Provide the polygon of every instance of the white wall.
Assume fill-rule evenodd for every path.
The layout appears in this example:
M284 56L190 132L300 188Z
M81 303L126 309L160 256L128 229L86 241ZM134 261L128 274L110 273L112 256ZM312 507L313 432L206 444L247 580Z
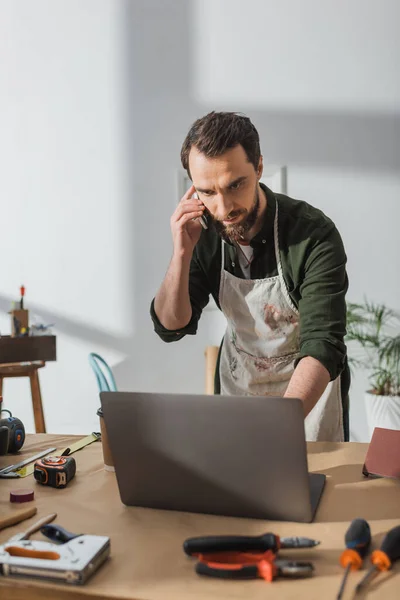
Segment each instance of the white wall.
M2 258L0 297L2 312L0 326L2 333L10 332L9 317L3 312L9 309L11 299L18 297L21 282L26 285L26 306L46 323L55 323L58 337L58 362L48 364L40 374L47 421L49 431L85 431L90 425L98 403L95 386L88 368L87 353L95 347L108 354L113 361L125 355L124 345L135 329L135 303L128 293L133 270L126 268L126 245L129 233L127 171L125 144L126 103L124 60L121 39L123 32L123 7L120 2L88 0L84 2L62 0L55 3L47 0L11 2L3 0L0 5L0 157L1 171L0 184L1 220L0 251ZM25 421L29 430L33 428L28 380L6 380L3 402Z
M96 386L85 357L90 350L100 351L113 365L120 389L129 389L202 392L204 384L204 346L218 342L222 327L212 312L205 313L197 335L167 346L154 335L148 313L149 304L166 270L171 247L168 221L176 202L176 176L181 142L192 121L212 108L247 111L260 131L264 156L273 163L287 164L289 193L314 203L334 218L344 238L349 260L350 298L359 301L364 294L397 308L400 295L398 230L400 181L399 102L400 77L394 61L400 50L394 27L400 16L397 2L336 2L289 2L217 0L101 0L17 1L0 1L0 159L3 167L0 182L1 219L0 252L4 259L0 284L1 332L9 327L7 311L22 282L27 286L27 304L47 322L57 322L59 358L40 374L49 431L87 432L97 427L95 412L98 405ZM9 380L5 387L5 403L33 429L27 382ZM363 377L358 378L352 388L352 438L366 440L367 432L362 404Z
M193 76L199 98L206 101L242 104L261 110L282 109L286 111L343 111L358 114L362 112L398 112L400 99L400 82L397 73L399 47L397 35L399 11L398 0L385 0L379 3L374 0L279 0L210 0L195 0L194 5L195 27L193 36L196 66Z

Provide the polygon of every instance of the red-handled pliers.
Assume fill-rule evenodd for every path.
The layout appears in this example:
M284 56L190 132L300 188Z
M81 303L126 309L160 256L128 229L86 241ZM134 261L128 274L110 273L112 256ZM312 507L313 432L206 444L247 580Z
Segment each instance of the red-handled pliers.
M260 577L268 581L273 581L277 576L288 577L307 577L313 574L313 564L308 562L277 560L276 555L280 548L310 548L320 543L308 538L280 538L274 534L268 533L260 536L207 536L187 539L183 546L185 553L198 559L196 566L196 572L201 575L205 575L222 578L243 579Z
M195 569L197 574L220 578L237 579L246 579L261 578L271 583L276 577L302 578L312 576L314 568L311 562L299 561L277 560L275 554L271 551L267 551L263 553L233 552L219 552L215 554L206 554L197 556L198 560Z

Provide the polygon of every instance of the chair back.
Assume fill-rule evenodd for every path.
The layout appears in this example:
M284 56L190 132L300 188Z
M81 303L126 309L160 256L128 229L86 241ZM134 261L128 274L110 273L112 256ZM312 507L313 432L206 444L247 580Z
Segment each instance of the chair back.
M89 353L89 362L95 374L100 392L107 391L117 391L116 383L111 369L105 360L99 355L95 353Z

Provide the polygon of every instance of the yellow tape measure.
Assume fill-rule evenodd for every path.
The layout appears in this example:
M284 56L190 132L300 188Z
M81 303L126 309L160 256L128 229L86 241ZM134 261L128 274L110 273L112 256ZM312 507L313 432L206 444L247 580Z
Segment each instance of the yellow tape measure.
M69 449L68 456L73 453L90 444L101 439L101 435L98 433L93 432L93 433L79 440L65 448L59 451L58 450L52 453L52 455L59 456ZM16 470L14 472L17 476L22 478L27 476L33 474L34 470L34 463L33 463Z

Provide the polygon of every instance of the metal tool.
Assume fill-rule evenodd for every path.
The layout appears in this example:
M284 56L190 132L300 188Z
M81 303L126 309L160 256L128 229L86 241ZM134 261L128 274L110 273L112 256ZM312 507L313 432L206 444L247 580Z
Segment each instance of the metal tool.
M76 463L74 458L69 456L49 456L41 460L35 462L34 467L34 477L40 484L56 488L65 488L74 477L76 472Z
M375 550L371 555L371 561L373 565L356 587L356 593L358 593L368 582L373 574L377 574L378 571L387 571L391 569L393 565L400 557L400 525L391 529L384 538L379 550Z
M301 537L288 537L282 538L272 533L267 533L260 536L206 536L187 539L183 545L185 553L198 559L195 569L197 574L223 578L243 579L259 577L271 582L277 577L307 577L312 575L314 568L311 562L275 559L278 551L283 548L309 548L317 545L321 542L309 538Z
M191 556L211 552L239 551L260 552L264 552L270 550L275 553L282 548L310 548L320 544L320 542L306 537L285 537L281 538L273 533L267 533L260 536L205 536L189 538L184 542L183 547L185 553Z
M8 540L8 544L25 540L28 540L30 536L34 533L38 531L45 525L52 522L58 516L55 512L44 517L37 521L30 527L24 532L17 534Z
M34 470L34 464L29 464L46 455L53 452L57 449L56 448L52 448L42 453L37 454L26 461L5 468L7 472L4 472L4 469L0 471L0 477L14 478L27 476L33 474ZM56 454L63 456L67 456L88 445L101 439L101 434L97 432L94 432L75 442L65 449L61 450Z
M200 559L195 568L197 574L220 578L231 579L246 579L261 578L267 581L271 582L277 577L300 578L309 577L313 574L314 568L311 562L300 561L278 560L273 552L269 550L263 553L233 552L220 552L213 554L200 555Z
M84 534L76 534L68 531L62 527L58 525L53 525L47 524L40 528L40 531L42 534L53 542L65 543L70 541Z
M16 464L7 466L0 470L0 477L4 477L11 478L20 476L15 471L22 468L27 465L48 454L55 451L57 448L53 447L38 453Z
M73 453L90 444L97 441L101 440L101 434L98 432L92 432L91 434L82 438L63 450L60 454L62 456L69 456Z
M320 544L322 542L306 537L283 537L279 538L280 542L280 548L288 549L293 548L293 549L302 548L309 548L314 547Z
M357 518L352 521L345 535L345 540L346 550L342 552L340 559L340 565L346 569L343 578L337 597L337 600L341 600L346 583L350 570L357 570L361 568L363 560L369 548L371 540L371 534L369 525L366 520Z
M29 577L72 584L84 584L93 573L103 564L110 554L110 538L105 536L81 535L61 545L35 540L23 540L12 544L8 542L0 546L0 575L6 576Z

